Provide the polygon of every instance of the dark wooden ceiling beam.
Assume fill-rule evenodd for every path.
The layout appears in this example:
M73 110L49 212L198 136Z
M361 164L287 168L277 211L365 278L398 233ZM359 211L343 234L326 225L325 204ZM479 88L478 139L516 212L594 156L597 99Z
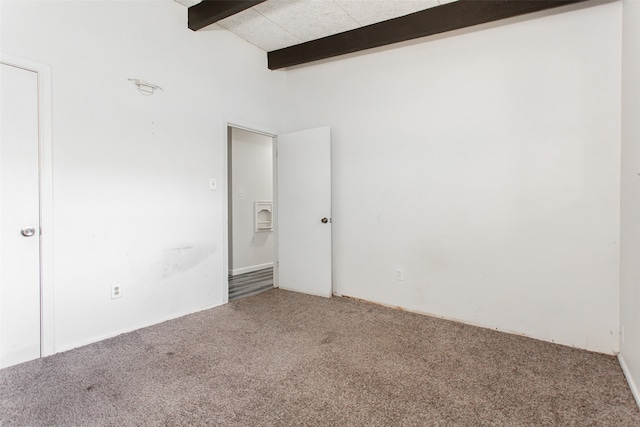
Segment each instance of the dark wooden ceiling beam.
M579 2L588 0L459 0L457 1L378 23L274 51L268 53L268 67L273 70L337 56L418 38L460 29Z
M192 30L196 31L218 21L261 3L267 0L205 0L200 3L188 8L188 27Z

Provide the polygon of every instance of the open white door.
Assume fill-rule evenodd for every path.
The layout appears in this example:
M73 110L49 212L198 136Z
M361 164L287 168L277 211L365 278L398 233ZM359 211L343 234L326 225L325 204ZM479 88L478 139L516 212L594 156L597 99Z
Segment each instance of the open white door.
M331 143L329 126L277 136L277 249L278 273L276 286L283 289L327 297L332 296L331 232Z

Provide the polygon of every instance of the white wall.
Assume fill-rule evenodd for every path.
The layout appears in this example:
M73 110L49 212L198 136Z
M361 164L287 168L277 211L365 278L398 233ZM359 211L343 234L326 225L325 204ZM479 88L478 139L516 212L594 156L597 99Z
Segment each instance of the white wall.
M223 239L222 191L209 191L209 177L218 177L220 187L224 185L225 141L222 117L235 117L276 129L280 127L280 94L284 88L284 73L267 71L265 53L216 26L195 33L186 28L187 9L170 0L156 1L87 1L1 2L1 51L52 65L53 90L53 139L55 346L57 351L222 303ZM140 78L160 85L164 90L152 96L142 96L127 78ZM124 297L110 300L110 284L121 283Z
M621 3L610 3L563 13L556 11L536 18L402 45L292 69L287 72L287 131L331 124L333 140L333 212L334 290L342 294L609 354L618 351L619 299L619 231ZM405 269L405 281L395 281L395 268Z
M620 116L621 2L609 4L392 47L287 71L288 131L326 124L333 126L334 224L334 277L336 292L606 353L617 352L619 315ZM217 177L224 186L224 115L280 130L285 73L267 71L265 54L217 26L194 33L186 28L186 9L172 1L78 1L1 2L1 51L52 65L53 78L55 349L60 350L222 303L223 193L208 190L208 177ZM623 321L637 339L637 305L624 306L627 295L638 290L630 262L636 243L623 247ZM638 225L627 222L638 205L632 197L636 164L623 166L623 228L630 237ZM140 78L159 84L165 90L148 98L139 94L127 78ZM622 354L637 378L639 346L626 338ZM625 153L636 153L628 135L637 135L637 128L625 121ZM637 67L630 42L626 46L626 77ZM108 296L111 283L123 284L124 298L113 301ZM637 97L625 96L625 114L636 114ZM395 281L395 267L405 268L405 281ZM637 22L637 12L627 12L625 20Z
M622 119L621 227L621 325L624 329L624 336L621 346L620 359L636 399L640 405L640 381L640 79L640 2L633 0L626 0L623 4L623 18Z
M232 275L245 273L271 267L274 259L274 251L273 232L255 232L254 221L254 201L273 201L273 141L270 137L234 128L232 128L232 184L233 188L232 201L233 214L232 219L233 228L232 237L233 244L230 270Z

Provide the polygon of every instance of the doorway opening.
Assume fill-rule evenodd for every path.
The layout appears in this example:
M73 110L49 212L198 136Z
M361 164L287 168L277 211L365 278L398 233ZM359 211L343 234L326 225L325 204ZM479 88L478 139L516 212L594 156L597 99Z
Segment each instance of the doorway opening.
M227 128L228 236L228 301L239 298L258 294L274 287L275 240L274 185L274 137L269 135L230 125Z

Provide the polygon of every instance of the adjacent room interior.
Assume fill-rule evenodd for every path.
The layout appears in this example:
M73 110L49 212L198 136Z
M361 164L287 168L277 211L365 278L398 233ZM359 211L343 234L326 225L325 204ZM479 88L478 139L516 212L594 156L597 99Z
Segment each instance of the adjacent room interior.
M274 243L273 232L274 206L273 199L274 175L273 137L230 126L229 131L228 160L227 164L228 176L228 216L229 300L257 294L269 289L273 288Z
M316 28L306 20L294 23L270 0L259 5L195 31L188 28L190 1L0 1L0 49L2 68L2 266L0 297L0 387L7 387L23 360L7 351L17 336L31 336L23 351L46 373L47 364L63 359L67 377L74 378L75 351L94 356L98 367L110 360L98 354L118 353L118 372L164 365L177 351L159 337L169 330L185 339L175 345L198 350L209 339L207 366L226 363L227 331L267 350L271 368L227 366L249 388L252 373L266 382L287 376L286 357L293 363L306 352L298 332L322 318L331 329L310 332L315 344L308 346L320 372L305 368L289 378L303 388L304 373L334 382L317 384L323 391L339 389L346 379L369 378L366 370L340 371L354 362L349 345L368 351L361 364L410 379L427 347L398 335L395 342L415 350L415 357L391 372L364 340L345 340L341 332L392 334L400 324L412 325L430 343L448 343L453 333L497 347L509 339L531 338L568 362L557 365L565 377L604 379L609 369L623 371L626 392L640 402L640 67L640 2L633 0L587 0L491 22L383 45L371 38L371 49L325 55L308 53L311 62L299 63L301 46L318 47ZM292 28L278 40L257 33L257 39L274 44L257 47L252 19ZM298 159L296 137L327 142L309 164L285 159ZM259 286L245 288L241 296L281 288L234 301L233 278L260 271ZM367 16L358 19L356 0L335 0L330 7L359 21L343 31L370 26ZM199 412L197 404L186 411L177 401L167 407L171 417L153 422L176 424ZM262 172L257 185L245 187L238 172L261 157L261 167L246 168L248 174ZM592 356L609 360L592 378L578 367ZM297 178L306 172L330 187L321 195ZM16 136L34 141L28 152L16 152L5 142ZM17 277L37 284L29 295L8 290ZM249 318L261 327L262 339L235 329ZM323 407L296 400L300 422ZM432 0L428 6L441 11L474 3ZM131 408L168 404L157 396L144 403L131 398ZM377 423L421 423L419 418L376 418ZM376 407L358 402L361 417L386 405L375 399ZM616 420L637 420L639 415L626 405ZM363 326L345 314L374 315L376 319ZM228 424L249 419L225 406ZM317 317L310 323L296 323L303 316L290 301ZM274 393L284 414L293 396ZM537 350L510 353L513 362L525 354L554 372L534 356ZM264 395L253 390L251 405L265 409ZM8 400L0 410L0 418L19 413ZM441 411L428 420L439 420L448 407L436 399L431 403ZM446 369L478 367L456 358ZM189 378L204 375L194 355ZM26 111L10 108L4 98L19 99ZM455 321L452 332L440 331L441 319ZM361 385L394 393L386 382ZM185 383L204 394L213 392L195 381ZM171 378L155 378L154 388L173 383ZM517 408L497 421L518 420ZM587 422L598 422L598 414L581 414ZM538 7L543 1L505 2ZM316 236L323 243L310 245L301 239ZM355 422L355 418L334 418L324 422ZM286 307L294 320L279 320ZM77 381L89 393L96 384ZM147 353L120 353L128 346ZM330 404L345 409L338 395ZM555 422L543 414L535 422ZM13 158L30 158L28 167ZM310 219L303 206L318 212ZM257 300L272 303L272 313ZM256 251L236 253L243 245ZM241 155L254 156L235 165ZM288 245L293 235L301 246ZM430 359L435 366L447 357ZM18 207L29 212L17 218Z

